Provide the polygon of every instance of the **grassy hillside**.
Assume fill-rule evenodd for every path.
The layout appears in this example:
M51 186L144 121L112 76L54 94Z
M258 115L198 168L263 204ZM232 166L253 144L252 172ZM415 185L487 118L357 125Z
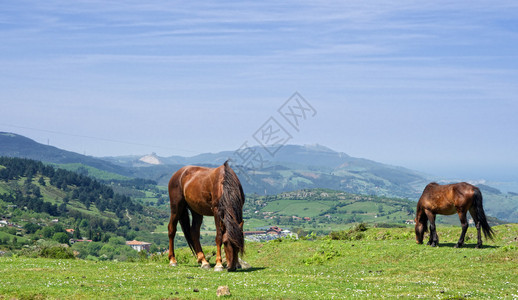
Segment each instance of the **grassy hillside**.
M80 163L71 163L67 164L52 164L56 167L71 171L76 172L80 174L85 175L101 180L105 181L114 180L128 180L132 179L129 177L106 171L84 164Z
M268 196L248 195L244 206L245 230L252 230L259 227L276 225L289 228L295 231L314 232L318 234L327 234L331 231L349 228L352 224L361 222L373 224L383 227L389 226L414 227L405 223L414 219L415 215L416 202L405 199L352 194L328 189L308 189ZM457 214L451 216L438 216L437 222L442 224L460 225ZM491 225L503 224L500 220L490 218Z
M167 247L167 236L154 236L150 233L169 216L153 207L144 206L127 195L120 194L111 187L89 177L54 167L32 160L0 157L0 190L0 218L10 225L0 228L0 250L16 252L35 245L39 239L69 244L70 239L86 239L105 244L113 238L123 237L127 240L138 239L147 240L153 243L155 247ZM149 184L144 180L131 179L117 185L120 189L138 186L145 186ZM99 254L99 250L89 249L88 253ZM121 242L114 245L124 244L124 238ZM146 197L146 193L142 190L141 194Z
M408 229L368 229L361 240L343 241L326 239L308 240L286 240L261 243L248 243L244 259L253 267L233 273L208 271L200 269L188 249L179 249L178 254L180 265L175 268L169 267L165 256L134 262L96 262L81 260L32 259L19 257L0 257L0 298L47 299L127 298L158 299L216 299L217 286L228 285L233 299L302 299L315 298L326 299L337 298L341 299L406 298L470 299L491 298L511 299L518 297L518 241L518 224L495 226L496 237L494 242L486 242L484 249L474 249L475 241L472 227L468 232L467 247L459 249L452 248L460 233L460 227L438 227L441 246L436 248L415 244L412 231ZM205 253L210 253L215 249L208 247Z

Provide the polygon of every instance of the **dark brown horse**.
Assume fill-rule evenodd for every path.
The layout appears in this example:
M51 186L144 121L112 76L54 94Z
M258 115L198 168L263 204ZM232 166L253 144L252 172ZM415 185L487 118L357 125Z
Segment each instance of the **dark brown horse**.
M174 254L174 239L179 221L188 244L200 263L202 268L209 269L210 265L206 259L200 243L200 228L202 224L203 216L214 216L216 228L216 242L217 250L215 271L222 271L221 244L223 243L226 256L228 271L233 271L239 266L238 255L244 253L244 242L242 210L245 198L242 187L238 178L226 161L222 166L215 168L209 168L197 166L186 166L177 171L172 177L169 182L168 188L170 200L171 216L168 228L169 236L169 258L171 266L177 266L177 261ZM189 210L192 217L192 225L189 216Z
M436 231L435 220L436 214L449 215L457 213L461 222L462 230L461 235L455 247L461 247L464 243L465 235L468 227L467 216L468 210L474 221L477 231L477 248L482 247L481 232L481 226L486 238L493 239L493 231L488 223L483 209L482 200L482 194L478 188L470 184L464 182L445 185L440 185L434 182L426 186L417 204L415 224L416 241L419 245L423 243L424 234L427 230L427 222L430 221L430 237L427 244L434 247L438 245L438 236Z

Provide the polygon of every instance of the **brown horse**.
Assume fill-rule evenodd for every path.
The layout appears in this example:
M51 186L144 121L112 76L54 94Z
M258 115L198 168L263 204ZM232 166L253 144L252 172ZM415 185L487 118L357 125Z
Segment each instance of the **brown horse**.
M468 227L467 216L468 210L475 223L477 230L477 248L482 247L481 232L481 226L486 238L493 239L493 231L489 225L486 218L482 203L482 194L478 188L470 184L464 182L445 185L440 185L434 182L426 186L417 204L415 224L416 242L422 245L424 234L427 230L427 222L430 221L430 237L427 244L434 247L438 245L438 236L436 231L435 220L436 214L449 215L457 213L461 222L462 230L461 235L455 247L457 248L463 245L466 232Z
M238 255L244 253L244 242L242 210L245 198L241 184L237 176L227 163L217 168L209 168L197 166L186 166L177 171L172 177L169 182L168 188L170 200L171 216L168 228L169 236L169 258L171 266L177 266L177 261L174 254L174 239L179 221L188 244L195 255L202 268L209 269L210 265L206 259L200 243L200 229L204 215L209 216L214 216L216 228L216 242L217 250L215 271L222 271L221 244L223 243L227 261L228 271L233 271L239 266ZM192 217L192 224L190 223L189 210Z

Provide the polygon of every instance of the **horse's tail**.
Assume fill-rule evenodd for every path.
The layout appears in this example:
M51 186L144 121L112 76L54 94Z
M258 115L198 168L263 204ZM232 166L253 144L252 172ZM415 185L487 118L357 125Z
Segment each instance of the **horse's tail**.
M473 197L474 205L476 213L476 216L483 230L485 237L490 239L493 240L494 233L492 229L489 225L483 208L483 198L481 193L479 189L475 187Z
M239 180L237 176L228 164L228 160L224 164L223 193L220 200L218 209L219 213L219 217L222 221L226 229L226 233L229 241L239 253L243 254L244 250L244 236L242 228L243 223L242 210L244 204L245 198L243 190Z
M193 254L196 254L194 248L194 243L192 239L191 232L191 224L189 214L189 209L191 209L187 206L183 211L180 216L179 221L180 224L186 240Z

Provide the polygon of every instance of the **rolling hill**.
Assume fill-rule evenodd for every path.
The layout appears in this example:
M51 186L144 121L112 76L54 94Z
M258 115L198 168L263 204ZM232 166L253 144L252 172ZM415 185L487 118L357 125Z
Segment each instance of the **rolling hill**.
M262 158L262 163L253 169L240 165L236 151L225 151L217 153L207 153L189 157L172 156L168 157L145 156L160 163L152 164L140 159L144 156L129 156L97 158L59 149L55 147L41 144L17 134L0 132L0 156L27 158L55 164L81 164L114 174L157 181L159 185L166 185L172 174L184 165L193 164L212 166L218 166L228 159L232 159L237 167L245 189L248 193L271 194L308 188L329 188L354 193L402 197L414 199L418 197L424 185L430 181L428 177L412 170L388 165L361 158L355 158L320 145L287 145L283 147L272 156L264 148L257 146L245 149L250 153L254 153Z
M356 158L320 145L285 145L272 155L264 148L257 146L239 150L262 157L261 163L254 168L246 167L250 164L239 164L239 151L226 151L215 153L206 153L190 157L173 156L169 157L159 157L153 154L149 155L109 157L98 158L87 156L40 144L25 137L11 133L0 133L0 156L29 158L56 164L69 170L86 172L91 176L104 180L121 180L133 178L141 178L155 181L160 186L165 186L173 173L184 165L191 164L210 166L218 166L230 158L247 194L270 195L305 189L326 188L354 194L405 198L417 201L425 185L431 181L440 179L401 167L393 166L361 158ZM518 193L503 193L491 186L481 186L484 196L484 204L489 215L511 222L518 222Z
M418 197L426 183L430 181L429 176L401 167L392 166L361 158L352 157L344 153L334 151L321 145L286 145L272 156L267 150L258 146L248 148L243 150L262 158L260 163L253 168L247 167L249 164L240 165L239 154L231 151L225 151L217 153L206 153L191 157L156 157L163 164L159 165L146 164L141 161L139 156L113 157L102 158L112 163L125 168L132 168L138 172L139 177L156 180L159 184L166 185L173 171L183 165L194 164L210 166L217 166L230 159L243 184L245 189L248 193L267 194L275 194L283 192L308 188L329 188L354 193L402 197L414 199Z
M64 150L51 146L42 144L23 136L12 133L0 132L0 156L23 158L31 159L41 161L48 163L63 164L78 163L93 167L97 169L122 175L131 176L131 172L130 172L124 168L101 159L83 155L73 152Z

